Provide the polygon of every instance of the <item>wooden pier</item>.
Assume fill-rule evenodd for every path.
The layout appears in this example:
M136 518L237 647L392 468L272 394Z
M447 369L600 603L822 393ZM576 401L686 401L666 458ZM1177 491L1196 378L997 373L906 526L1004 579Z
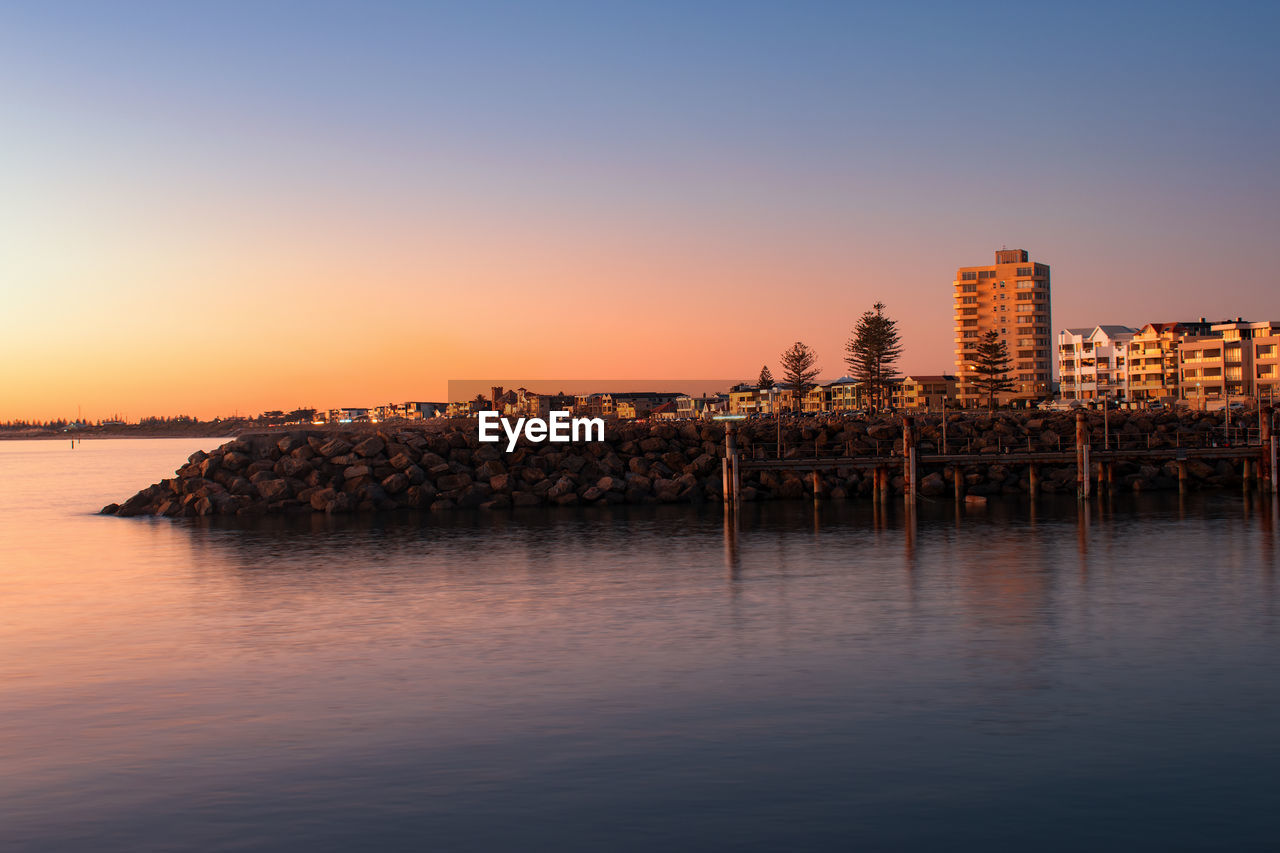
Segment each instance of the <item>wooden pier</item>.
M1076 469L1076 490L1078 498L1088 501L1096 486L1113 488L1116 462L1176 462L1180 491L1188 488L1187 463L1193 460L1227 460L1241 463L1245 488L1253 484L1263 493L1276 496L1280 487L1280 471L1277 466L1277 431L1273 428L1274 414L1268 409L1260 420L1259 436L1253 441L1228 446L1154 447L1125 449L1093 447L1084 412L1077 412L1075 446L1070 449L1042 450L1005 448L996 452L949 452L919 453L913 417L905 416L902 423L902 453L864 455L811 453L776 454L773 458L749 457L739 454L733 421L727 421L723 479L723 500L730 505L740 501L742 472L775 470L811 473L815 501L821 497L821 471L842 468L873 472L872 494L882 503L888 499L895 470L903 475L904 499L909 505L917 500L921 466L952 466L955 499L960 502L964 497L960 467L986 465L1025 466L1028 470L1030 493L1033 498L1039 489L1038 465L1074 465Z

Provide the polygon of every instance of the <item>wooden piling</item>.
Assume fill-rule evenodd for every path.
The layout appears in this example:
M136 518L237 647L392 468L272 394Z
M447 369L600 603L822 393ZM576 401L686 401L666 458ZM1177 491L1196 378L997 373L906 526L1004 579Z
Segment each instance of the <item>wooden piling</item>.
M1280 492L1280 467L1276 467L1276 435L1271 435L1271 497L1276 497L1277 492Z
M736 451L733 457L731 469L732 477L732 488L733 502L736 508L740 502L740 484L739 461Z
M1028 467L1029 495L1033 499L1037 496L1039 487L1038 469L1036 463L1030 463Z
M964 497L964 476L960 465L956 464L953 469L953 482L955 501L958 503L962 502Z
M1078 411L1076 415L1076 447L1077 491L1078 499L1088 499L1090 482L1088 435L1084 411Z
M1268 490L1268 483L1273 480L1275 467L1274 454L1269 451L1273 436L1273 409L1268 405L1267 407L1260 407L1260 443L1262 447L1262 453L1260 457L1258 474L1260 490L1264 492Z
M739 474L739 463L736 442L736 436L733 421L728 421L726 428L726 451L729 462L729 469L730 479L728 484L732 502L736 508L738 504L740 479Z
M1187 489L1188 477L1187 468L1187 464L1185 460L1177 460L1176 464L1178 475L1179 494L1184 494Z
M904 502L908 504L914 503L916 487L915 480L915 455L914 432L914 419L910 416L904 416L903 421L904 488Z

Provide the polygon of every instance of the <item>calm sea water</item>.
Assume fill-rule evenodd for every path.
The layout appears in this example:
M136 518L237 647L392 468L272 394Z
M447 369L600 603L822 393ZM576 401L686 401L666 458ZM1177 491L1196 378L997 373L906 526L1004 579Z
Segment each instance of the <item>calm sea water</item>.
M0 848L21 850L414 849L428 850L1272 849L1280 830L1274 783L1280 776L1280 548L1274 507L1239 494L1103 499L1082 515L1072 499L1029 508L1022 501L958 514L948 502L923 504L913 525L897 505L880 515L864 504L751 506L733 532L717 508L633 508L238 525L95 517L93 511L163 476L207 440L0 443Z

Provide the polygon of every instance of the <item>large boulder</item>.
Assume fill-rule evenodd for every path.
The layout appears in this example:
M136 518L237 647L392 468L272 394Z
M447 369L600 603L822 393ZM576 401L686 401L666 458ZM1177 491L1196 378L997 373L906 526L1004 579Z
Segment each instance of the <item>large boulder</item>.
M290 488L288 482L282 478L276 478L274 479L264 479L258 482L256 486L261 497L268 502L287 499L290 495Z
M352 449L353 452L362 457L368 458L376 456L384 450L385 444L383 440L377 436L371 436L356 444Z
M463 473L441 475L437 478L435 484L438 489L442 491L452 491L458 489L464 488L472 483L472 478L469 474Z
M388 495L396 495L406 490L410 484L407 476L401 472L396 472L384 478L381 482L382 487Z
M548 498L552 500L557 500L566 494L575 493L575 487L573 481L567 477L561 477L546 493Z
M350 443L340 438L335 437L322 444L317 450L320 455L330 458L347 454L351 452L352 447Z

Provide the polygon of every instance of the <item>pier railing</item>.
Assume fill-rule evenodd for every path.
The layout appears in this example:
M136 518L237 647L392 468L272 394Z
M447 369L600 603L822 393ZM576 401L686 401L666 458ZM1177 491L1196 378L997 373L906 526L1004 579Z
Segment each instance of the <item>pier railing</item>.
M1264 447L1265 442L1262 430L1256 427L1234 427L1228 431L1216 430L1212 432L1090 435L1087 442L1093 451L1126 451ZM856 450L853 443L820 445L815 442L791 442L761 441L738 447L742 461L787 460L835 460L846 458L902 456L901 438L864 440L857 443L861 447L870 446L870 450ZM949 437L945 440L923 439L915 445L921 454L988 456L1022 453L1075 452L1076 441L1057 436L1049 443L1030 437L997 436L994 445L973 437Z
M1187 461L1195 458L1242 460L1245 482L1268 483L1273 494L1280 490L1280 479L1277 475L1277 438L1273 428L1274 414L1268 409L1256 427L1225 423L1222 429L1135 434L1127 431L1092 433L1083 413L1077 413L1074 441L1055 436L1051 442L1036 436L997 436L994 444L984 437L919 438L912 416L903 417L901 437L888 438L882 430L877 437L835 444L753 441L740 446L731 421L727 426L724 465L724 500L735 503L740 489L740 470L786 469L812 472L816 498L819 468L855 467L875 470L877 492L883 500L892 468L902 467L906 501L914 501L919 479L919 464L978 465L999 460L1001 464L1029 465L1033 494L1038 465L1075 464L1079 496L1088 499L1095 474L1098 483L1112 484L1114 464L1125 461L1169 459L1176 462L1180 487L1185 487ZM958 478L954 478L958 500L961 490Z

